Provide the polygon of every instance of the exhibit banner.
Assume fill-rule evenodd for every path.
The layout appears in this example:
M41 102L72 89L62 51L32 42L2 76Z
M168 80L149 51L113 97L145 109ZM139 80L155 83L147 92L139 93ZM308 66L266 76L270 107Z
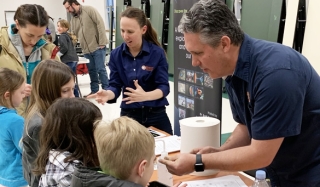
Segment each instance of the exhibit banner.
M185 118L197 116L204 116L213 117L221 120L222 91L222 83L221 79L217 79L213 80L208 74L203 72L199 67L192 67L192 55L185 49L184 36L178 29L179 22L183 14L189 10L196 0L173 0L174 38L174 107L175 111L174 130L174 134L180 135L180 129L179 120Z

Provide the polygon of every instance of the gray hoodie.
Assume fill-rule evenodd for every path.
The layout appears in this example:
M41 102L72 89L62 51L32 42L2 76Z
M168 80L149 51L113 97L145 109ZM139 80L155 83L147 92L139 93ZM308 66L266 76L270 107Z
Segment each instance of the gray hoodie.
M61 54L60 58L62 62L66 63L69 62L77 62L79 61L79 57L77 55L74 45L73 45L71 37L66 33L61 33L60 37L59 38L60 51L59 54Z
M25 124L25 127L22 140L23 142L23 149L22 158L23 172L25 180L27 181L30 187L38 187L40 176L35 176L32 172L32 171L34 167L34 162L38 154L39 150L39 132L40 132L43 120L39 115L35 115L29 120L28 124ZM25 128L28 127L28 129Z

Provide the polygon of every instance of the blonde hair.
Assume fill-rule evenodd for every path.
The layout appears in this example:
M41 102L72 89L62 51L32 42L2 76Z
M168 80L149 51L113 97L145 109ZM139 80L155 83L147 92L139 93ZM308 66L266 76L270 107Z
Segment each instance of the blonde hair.
M128 117L123 116L114 120L109 124L103 121L97 122L94 132L94 135L97 148L100 165L103 172L117 178L121 180L125 180L129 178L134 167L137 163L143 160L149 161L153 157L155 149L155 142L154 138L148 130L143 126L136 121ZM152 164L153 162L148 162L148 164Z
M70 29L70 25L68 21L63 19L61 19L56 23L60 23L60 26L68 29L69 30Z
M77 41L77 36L74 34L70 32L69 33L70 26L69 22L66 20L62 19L60 20L56 23L60 23L60 27L64 27L65 28L68 30L67 34L69 35L72 41L73 45L76 45L78 40Z
M24 77L19 73L13 70L6 68L0 68L0 105L1 105L7 108L14 108L14 106L12 102L12 96L15 91L20 88L25 81ZM6 100L4 95L5 95L6 91L10 93L10 101Z
M28 123L31 118L36 114L43 118L47 110L53 102L57 99L61 97L61 87L67 84L71 79L75 79L75 76L71 69L65 64L61 62L52 59L48 59L40 62L36 67L33 73L31 81L32 85L32 90L30 98L30 102L27 109L26 124L26 128L28 127Z

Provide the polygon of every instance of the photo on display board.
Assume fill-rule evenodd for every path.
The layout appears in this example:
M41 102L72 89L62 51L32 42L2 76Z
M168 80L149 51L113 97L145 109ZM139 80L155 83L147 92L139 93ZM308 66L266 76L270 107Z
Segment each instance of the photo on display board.
M182 119L186 117L186 110L183 108L179 108L179 119Z
M194 78L194 82L199 85L203 85L204 81L204 74L201 72L195 72Z
M186 81L194 83L194 71L190 70L186 70Z
M186 108L188 108L192 110L194 110L194 99L190 98L186 98Z
M179 69L179 79L181 80L185 80L185 69Z
M213 88L213 80L208 74L204 74L204 86L211 88Z
M185 83L181 82L178 82L178 92L185 94L186 88L186 87Z
M188 88L188 95L194 97L195 95L195 86L190 84L189 84L187 88Z
M202 99L203 101L204 97L204 92L203 87L195 86L195 98Z
M185 107L186 105L186 100L185 96L179 95L178 96L178 105Z

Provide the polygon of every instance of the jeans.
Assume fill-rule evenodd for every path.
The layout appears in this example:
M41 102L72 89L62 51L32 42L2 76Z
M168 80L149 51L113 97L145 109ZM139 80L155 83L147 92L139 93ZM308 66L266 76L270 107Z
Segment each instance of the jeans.
M122 108L121 111L120 115L123 116L127 116L134 119L144 126L148 127L152 126L158 129L166 132L170 134L171 135L173 134L172 129L172 127L169 119L167 115L165 106L161 106L163 107L146 107L130 109L126 109Z
M102 85L102 89L106 89L108 87L109 83L108 77L105 65L106 49L106 47L102 48L100 48L95 51L91 53L85 54L84 55L85 58L89 59L90 62L87 65L90 78L91 82L90 83L91 93L95 93L99 91L99 78L100 80Z
M77 62L67 62L66 65L68 65L74 73L75 75L76 77L77 75L76 70L77 66ZM79 97L79 88L77 82L76 82L74 90L74 93L75 97Z

